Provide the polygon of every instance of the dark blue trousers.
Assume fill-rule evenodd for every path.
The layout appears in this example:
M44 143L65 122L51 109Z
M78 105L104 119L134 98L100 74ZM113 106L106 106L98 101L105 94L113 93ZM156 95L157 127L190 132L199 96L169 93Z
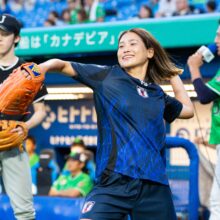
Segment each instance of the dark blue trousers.
M171 192L169 186L146 180L137 179L133 179L127 176L122 175L117 173L109 172L105 171L104 173L91 192L86 198L84 205L81 212L81 219L104 220L122 220L126 219L129 214L132 220L175 220L177 219L174 208Z

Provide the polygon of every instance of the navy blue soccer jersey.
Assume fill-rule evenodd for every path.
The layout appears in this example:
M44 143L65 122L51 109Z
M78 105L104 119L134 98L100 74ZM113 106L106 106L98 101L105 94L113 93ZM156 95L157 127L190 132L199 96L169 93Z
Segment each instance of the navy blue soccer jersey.
M90 64L84 64L72 62L72 65L77 74L74 78L93 89L94 93L94 98L98 122L98 140L96 160L97 167L96 174L98 179L102 173L106 169L129 176L133 178L146 179L162 183L163 184L168 184L165 168L164 142L165 140L165 124L164 119L170 123L179 115L182 109L182 104L174 98L172 98L165 94L161 87L153 83L148 84L131 76L117 65L113 66L102 66Z

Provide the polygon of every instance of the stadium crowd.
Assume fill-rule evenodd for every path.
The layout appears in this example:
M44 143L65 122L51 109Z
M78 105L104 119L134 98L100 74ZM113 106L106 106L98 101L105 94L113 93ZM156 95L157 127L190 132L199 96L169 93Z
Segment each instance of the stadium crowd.
M156 18L191 15L195 14L219 12L219 8L217 0L200 0L202 1L194 0L130 0L126 1L122 0L117 1L115 0L38 0L40 1L32 0L0 0L0 13L6 13L14 15L23 25L23 27L57 26L64 25L71 25L75 24L88 23L112 21L132 19L141 19ZM28 19L31 15L32 19Z
M62 158L65 162L63 168L57 161L56 152L52 149L44 149L38 154L36 151L37 146L37 142L33 136L28 136L25 142L26 150L29 156L29 161L31 169L32 179L32 191L34 195L47 195L54 196L77 197L84 197L89 193L92 188L95 177L95 168L94 157L93 152L87 149L82 139L76 138L69 148L70 153Z

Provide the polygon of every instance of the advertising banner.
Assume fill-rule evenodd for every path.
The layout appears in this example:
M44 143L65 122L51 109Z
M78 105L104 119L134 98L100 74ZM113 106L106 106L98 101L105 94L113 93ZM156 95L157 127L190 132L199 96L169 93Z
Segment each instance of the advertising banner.
M62 146L66 146L69 147L76 137L80 137L84 140L86 145L91 146L96 146L97 142L97 118L94 106L93 100L81 100L73 101L64 100L60 101L46 102L46 107L47 115L41 125L40 125L35 128L31 129L30 134L34 136L37 141L38 147L42 148Z

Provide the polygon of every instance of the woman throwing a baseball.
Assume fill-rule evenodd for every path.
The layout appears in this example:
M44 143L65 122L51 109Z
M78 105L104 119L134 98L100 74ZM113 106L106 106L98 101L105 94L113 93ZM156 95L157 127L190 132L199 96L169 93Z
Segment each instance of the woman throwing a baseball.
M170 123L177 118L189 118L193 117L193 107L191 102L178 75L182 72L170 60L164 50L153 36L143 29L135 28L122 33L119 39L117 53L119 65L111 66L104 66L63 61L56 59L49 60L41 64L40 66L44 72L51 71L57 71L65 74L75 79L91 88L94 92L94 98L98 121L98 139L96 163L97 167L96 173L97 181L93 190L87 197L81 213L81 220L85 219L100 220L117 220L122 219L129 214L133 220L175 220L176 216L167 177L165 170L165 149L164 145L165 137L165 125L164 120ZM175 98L166 95L158 84L164 80L169 80L175 94Z

